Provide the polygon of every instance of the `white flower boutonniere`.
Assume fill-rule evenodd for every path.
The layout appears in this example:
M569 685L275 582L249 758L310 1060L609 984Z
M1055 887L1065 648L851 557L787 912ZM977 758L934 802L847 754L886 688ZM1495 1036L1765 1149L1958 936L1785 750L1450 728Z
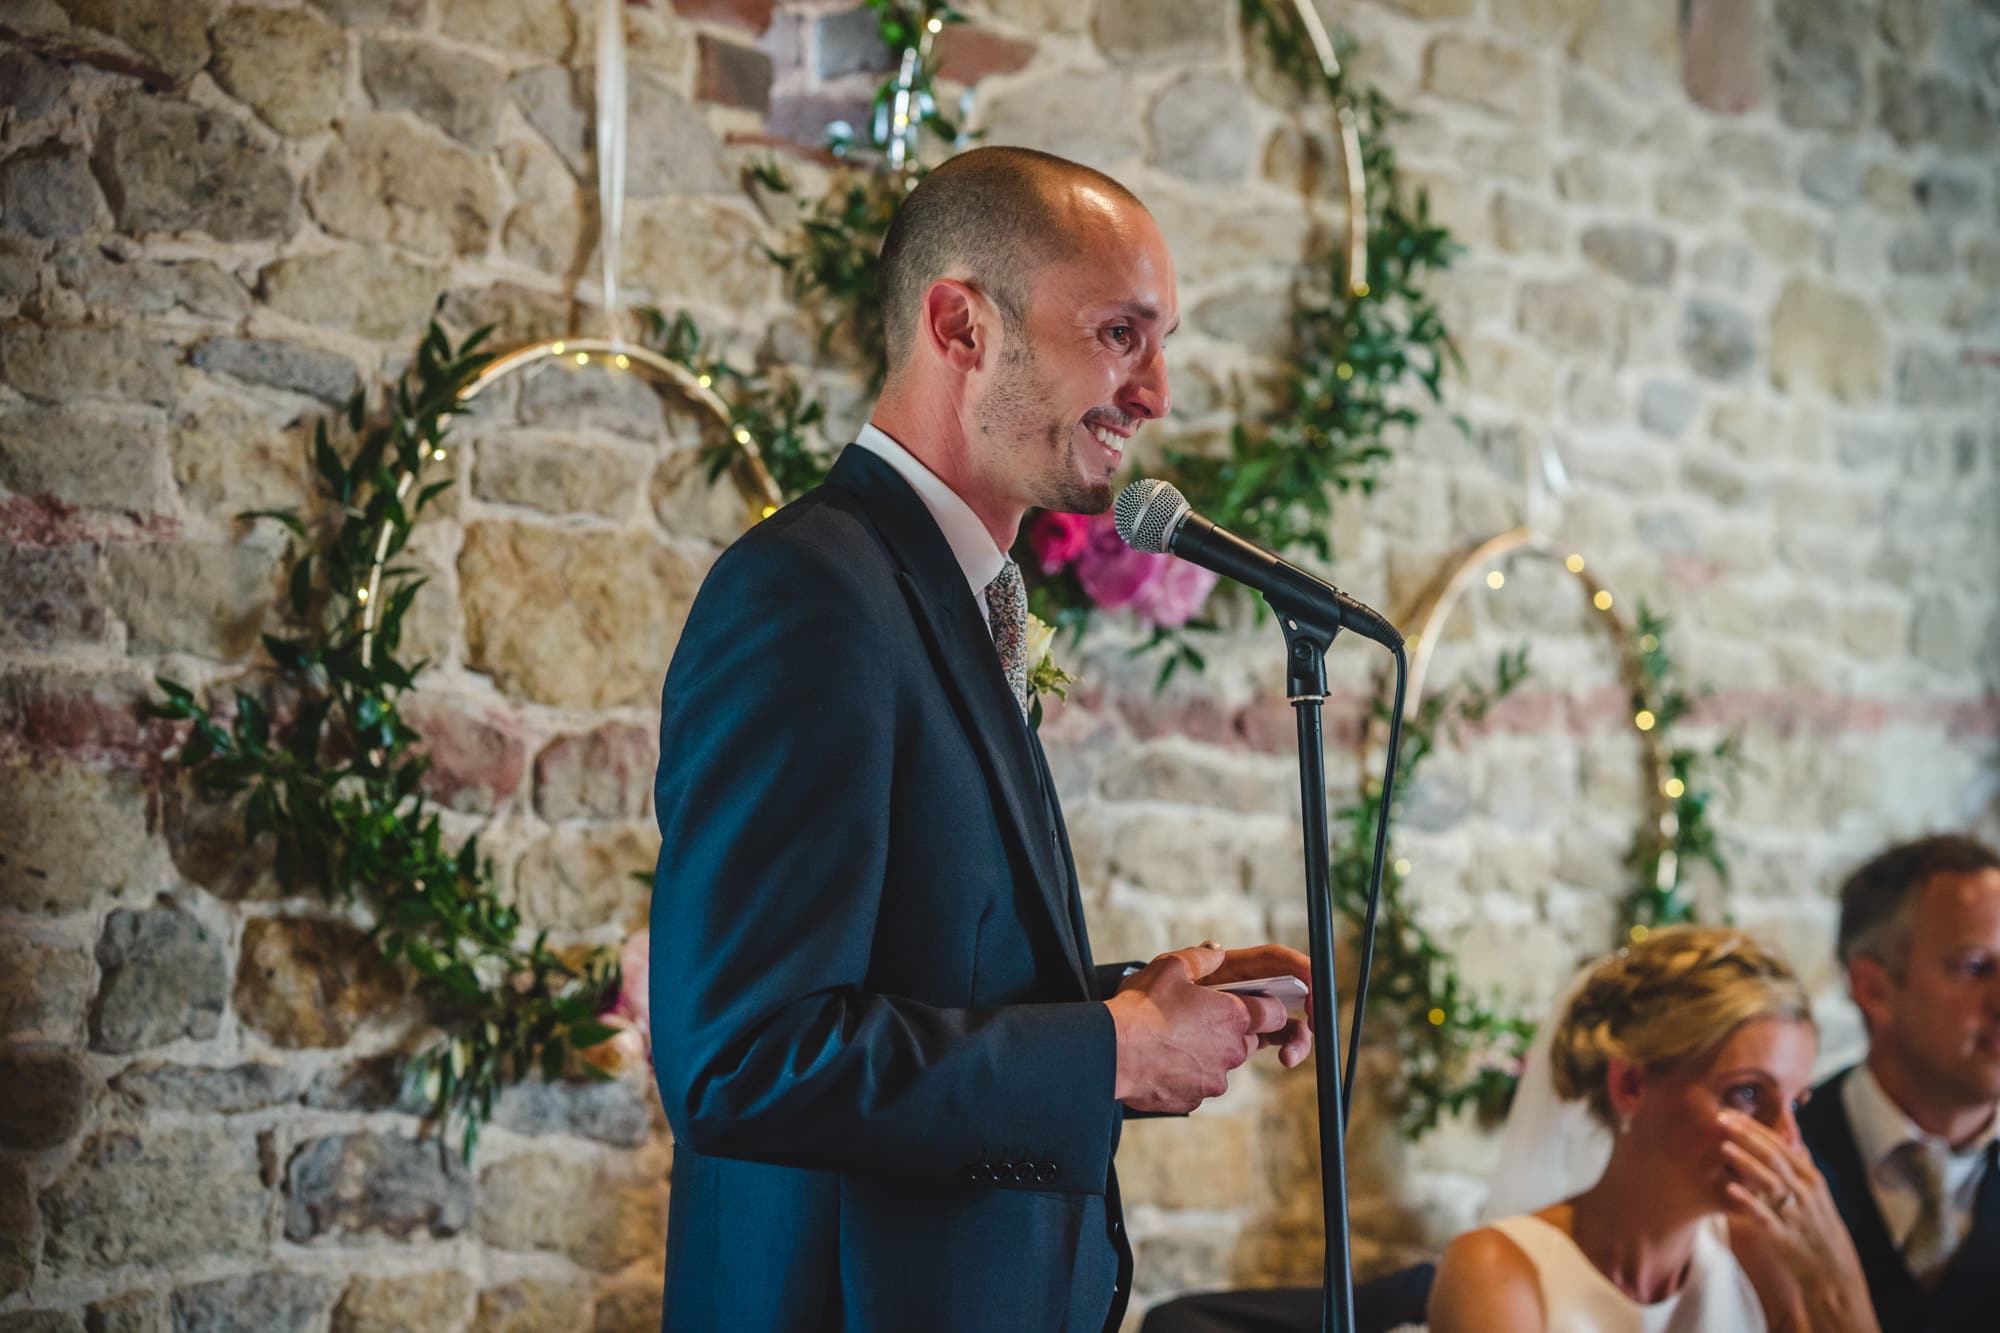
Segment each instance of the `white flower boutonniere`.
M1038 727L1042 718L1042 696L1047 693L1066 700L1068 687L1079 680L1056 663L1054 656L1055 628L1032 614L1027 619L1025 640L1026 656L1030 664L1027 679L1030 698L1030 722Z

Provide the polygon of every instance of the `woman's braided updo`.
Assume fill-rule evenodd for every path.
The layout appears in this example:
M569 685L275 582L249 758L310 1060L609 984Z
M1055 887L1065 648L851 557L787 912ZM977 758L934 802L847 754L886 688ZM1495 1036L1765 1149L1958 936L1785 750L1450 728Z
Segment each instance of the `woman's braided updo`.
M1615 1057L1654 1070L1709 1057L1741 1024L1760 1019L1811 1020L1810 1005L1802 988L1787 964L1738 929L1681 926L1654 930L1642 941L1605 958L1591 973L1566 1012L1551 1042L1552 1073L1556 1089L1564 1099L1584 1098L1604 1124L1615 1122L1607 1087L1608 1062Z

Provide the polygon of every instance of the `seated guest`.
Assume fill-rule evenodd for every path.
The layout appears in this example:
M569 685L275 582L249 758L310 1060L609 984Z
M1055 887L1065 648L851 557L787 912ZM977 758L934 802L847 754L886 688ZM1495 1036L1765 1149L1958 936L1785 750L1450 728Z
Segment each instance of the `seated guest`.
M1967 837L1935 836L1889 849L1855 871L1843 887L1837 950L1870 1037L1866 1061L1827 1080L1797 1120L1855 1243L1877 1315L1886 1329L1949 1332L2000 1327L2000 1169L1996 1169L1996 1108L2000 1108L2000 854Z
M1551 1035L1547 1070L1530 1063L1523 1080L1548 1079L1563 1100L1582 1100L1612 1134L1608 1163L1589 1189L1534 1212L1503 1219L1453 1240L1441 1259L1429 1307L1431 1333L1601 1333L1759 1330L1802 1323L1815 1331L1876 1329L1860 1267L1822 1178L1799 1141L1793 1106L1807 1090L1817 1042L1806 996L1788 967L1740 931L1680 926L1661 930L1602 962L1584 978ZM1732 1251L1732 1224L1758 1275L1756 1283Z

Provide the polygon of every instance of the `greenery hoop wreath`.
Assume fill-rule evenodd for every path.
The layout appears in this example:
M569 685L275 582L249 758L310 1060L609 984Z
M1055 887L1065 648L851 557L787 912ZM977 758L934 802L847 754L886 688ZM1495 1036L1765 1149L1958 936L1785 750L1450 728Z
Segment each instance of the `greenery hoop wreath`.
M455 346L434 326L410 367L373 408L357 393L344 416L349 446L336 449L323 422L312 444L318 506L244 515L283 524L292 537L285 632L264 636L271 688L205 696L166 678L152 712L188 725L179 758L205 788L241 798L246 842L269 835L282 881L364 909L382 956L409 969L440 1035L406 1065L407 1082L442 1123L459 1122L463 1154L472 1156L500 1089L523 1078L605 1073L610 1052L643 1017L643 965L626 977L616 952L550 950L544 937L522 944L520 915L500 898L475 837L454 848L420 788L428 762L398 703L423 667L400 656L402 624L423 580L397 560L415 523L451 482L422 480L427 466L447 459L447 431L490 363L483 329ZM1242 19L1305 98L1325 99L1367 189L1345 253L1302 284L1293 317L1296 346L1271 407L1237 422L1223 452L1169 454L1163 469L1216 520L1272 548L1330 556L1327 521L1335 492L1373 489L1393 432L1417 420L1398 392L1414 381L1436 402L1452 344L1423 282L1452 261L1454 242L1401 187L1385 133L1396 112L1373 90L1350 96L1333 48L1304 4L1242 0ZM938 110L932 42L959 14L935 0L868 0L898 69L879 91L867 133L833 136L845 174L806 210L791 248L770 252L798 305L821 316L824 344L840 332L863 366L880 366L880 326L872 311L874 258L896 204L921 172L921 146L963 147L967 136ZM1473 998L1446 949L1394 904L1401 876L1384 886L1392 908L1376 956L1376 993L1395 1016L1376 1027L1395 1045L1403 1075L1392 1099L1413 1133L1464 1104L1503 1107L1528 1025ZM1181 563L1133 552L1088 520L1045 514L1026 528L1021 555L1037 616L1077 637L1100 610L1124 609L1152 625L1163 680L1179 667L1201 669L1202 605L1214 581L1189 581ZM812 438L824 412L794 378L724 363L688 316L647 312L648 349L678 368L725 427L709 455L714 477L749 461L763 510L816 484L831 460ZM1700 857L1723 869L1695 776L1702 752L1671 749L1679 819L1667 841L1642 829L1635 852L1643 886L1633 908L1640 926L1685 916L1676 869ZM1419 700L1404 747L1404 778L1458 728L1476 724L1527 676L1525 651L1503 656L1492 679ZM1641 615L1632 698L1662 738L1692 702L1670 684L1661 624ZM1332 886L1337 909L1359 920L1377 798L1337 814ZM1058 693L1069 679L1043 653L1037 686ZM751 173L759 189L795 191L775 165Z

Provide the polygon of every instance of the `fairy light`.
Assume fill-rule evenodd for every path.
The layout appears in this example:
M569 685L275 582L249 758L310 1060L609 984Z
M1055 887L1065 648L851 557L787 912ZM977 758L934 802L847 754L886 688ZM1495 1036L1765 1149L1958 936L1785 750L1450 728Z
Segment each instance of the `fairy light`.
M1435 1007L1428 1011L1428 1021L1434 1026L1443 1026L1447 1016L1445 1010L1441 1008Z
M626 370L630 368L630 362L629 357L624 354L618 354L614 360L615 366L620 370Z
M1399 858L1394 864L1394 871L1400 877L1407 877L1411 870L1411 862L1406 858Z
M575 356L575 364L579 366L587 366L589 362L589 355L585 352L578 352Z
M943 25L941 19L934 17L928 20L926 26L929 31L934 34L940 32Z
M733 432L733 437L737 443L746 445L750 443L752 439L752 434L745 428L740 426Z
M762 507L760 515L761 518L769 518L777 512L777 507L768 504Z
M1572 553L1566 558L1565 565L1571 573L1581 573L1585 567L1584 557L1577 553Z
M1628 933L1630 940L1634 943L1641 943L1650 935L1650 929L1645 924L1633 924Z
M711 387L713 380L711 375L705 373L697 376L697 382L700 387L705 388Z
M1341 362L1336 367L1336 377L1342 381L1351 380L1354 374L1354 368L1351 363Z
M1494 570L1489 572L1486 578L1486 584L1490 589L1497 590L1503 588L1506 580L1503 571Z
M356 590L356 597L358 601L366 602L369 598L369 590L365 586Z
M1356 297L1365 297L1369 295L1371 290L1370 286L1367 282L1364 281L1353 284L1351 290Z
M565 354L566 343L562 341L556 341L552 346L551 350L554 355L559 357Z
M432 457L434 461L441 462L445 461L447 457L447 451L441 447L433 450Z
M1639 643L1642 652L1649 653L1657 652L1659 645L1659 641L1656 635L1648 633L1641 636Z
M1592 599L1594 607L1601 611L1607 611L1613 606L1613 596L1608 590L1599 590Z
M1657 719L1653 711L1641 709L1634 717L1634 724L1637 729L1643 732L1650 732L1656 724Z
M1662 788L1663 792L1668 798L1677 800L1683 796L1686 790L1685 783L1677 777L1667 779Z

